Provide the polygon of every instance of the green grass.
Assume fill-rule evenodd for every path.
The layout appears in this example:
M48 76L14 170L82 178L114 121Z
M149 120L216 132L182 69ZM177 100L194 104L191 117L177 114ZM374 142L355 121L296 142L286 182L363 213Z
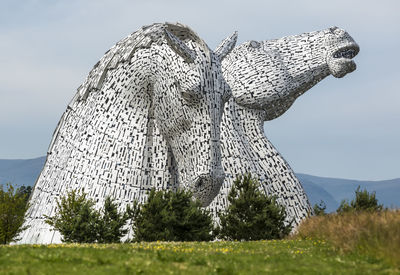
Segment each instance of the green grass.
M339 252L330 245L323 241L307 240L282 240L275 241L237 242L171 243L161 242L132 244L92 245L67 244L57 245L42 245L0 246L0 274L267 274L394 274L400 271L386 262L378 259L360 255Z

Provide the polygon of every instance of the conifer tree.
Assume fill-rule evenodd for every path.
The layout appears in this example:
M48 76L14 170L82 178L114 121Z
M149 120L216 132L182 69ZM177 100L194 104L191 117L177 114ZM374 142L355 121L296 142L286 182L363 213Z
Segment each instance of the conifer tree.
M128 230L124 227L127 222L128 218L127 212L119 212L117 204L112 201L111 197L107 197L105 201L103 210L102 211L102 215L99 219L97 226L97 233L98 231L97 241L100 243L116 243L120 242L122 237L127 234Z
M319 204L315 204L313 208L314 214L314 215L318 216L322 216L326 215L326 205L324 201L322 199Z
M359 185L358 187L355 191L355 197L350 203L346 200L342 200L342 201L338 209L337 208L337 213L342 213L354 211L380 211L383 209L383 205L378 203L375 192L369 193L366 189L362 190L361 189Z
M136 201L130 212L133 221L134 241L155 241L159 240L166 241L208 241L213 239L212 231L214 230L212 218L210 214L201 208L201 202L192 200L192 193L182 190L176 192L170 191L156 191L152 189L149 195L147 202L140 206Z
M291 224L285 224L286 213L284 207L277 204L275 198L266 195L259 191L259 182L253 179L250 174L242 176L238 176L234 182L231 190L228 195L229 206L225 212L219 214L220 224L219 237L223 239L232 240L248 240L277 239L282 238L290 233L291 229Z

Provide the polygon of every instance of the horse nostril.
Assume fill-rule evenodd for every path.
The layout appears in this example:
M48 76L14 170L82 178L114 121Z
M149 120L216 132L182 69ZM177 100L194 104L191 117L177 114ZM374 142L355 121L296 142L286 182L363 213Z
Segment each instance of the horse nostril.
M203 184L203 180L200 178L197 182L196 187L201 187Z
M201 177L196 181L195 186L197 188L202 188L204 185L206 181L204 178L205 177Z

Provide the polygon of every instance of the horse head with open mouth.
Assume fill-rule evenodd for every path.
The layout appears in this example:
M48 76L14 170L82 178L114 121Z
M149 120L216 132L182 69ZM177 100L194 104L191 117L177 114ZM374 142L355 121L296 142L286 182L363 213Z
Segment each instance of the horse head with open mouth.
M336 27L332 27L325 30L285 37L273 40L257 41L250 41L242 44L234 49L223 62L224 75L232 90L234 101L243 106L254 109L264 110L266 114L265 120L271 120L283 114L297 98L327 76L332 75L337 78L343 77L356 69L356 63L351 59L359 53L359 47L352 37L345 31Z
M220 193L208 207L214 214L227 208L227 196L235 178L239 174L250 173L260 180L260 187L266 195L275 195L279 203L285 206L287 213L287 222L294 220L295 225L300 223L302 219L308 216L312 209L303 188L289 165L264 134L264 122L279 117L291 106L296 99L326 77L330 75L340 78L355 70L356 66L352 58L358 54L359 47L348 33L336 27L332 27L325 30L284 37L279 39L259 41L248 41L234 48L221 63L225 79L231 88L233 96L226 104L221 125L221 141L222 161L226 177Z

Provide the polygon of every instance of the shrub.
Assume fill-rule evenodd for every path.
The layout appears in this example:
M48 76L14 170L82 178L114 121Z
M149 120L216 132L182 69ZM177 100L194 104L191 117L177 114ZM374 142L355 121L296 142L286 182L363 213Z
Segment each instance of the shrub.
M325 202L321 200L319 204L315 204L313 208L314 214L317 216L321 216L326 215L325 209L326 211L326 206Z
M61 233L63 242L92 243L96 242L101 243L111 243L120 242L121 237L127 233L127 230L123 228L127 222L128 216L127 212L121 213L118 212L117 205L112 201L110 197L107 197L104 204L103 210L99 211L94 209L94 202L86 198L86 194L78 194L77 190L73 190L59 200L57 200L57 208L56 215L52 217L46 216L46 222L52 226Z
M230 240L248 240L277 239L282 238L290 233L291 229L291 224L285 225L286 212L284 207L277 204L275 198L265 195L259 191L259 185L257 181L251 178L251 174L237 177L231 190L228 195L229 205L225 213L219 213L220 223L220 227L219 238Z
M338 213L342 213L354 211L380 211L383 209L383 205L379 205L377 200L376 197L375 192L369 193L366 189L361 191L359 185L358 187L355 191L355 198L349 203L345 200L342 201L338 209L337 210Z
M153 188L150 192L147 202L141 205L135 202L132 209L130 209L130 216L133 221L134 241L209 241L213 239L212 230L213 232L213 223L211 215L206 211L201 208L201 202L192 200L192 193L182 190L176 192L170 191L156 191Z
M119 213L117 205L111 199L111 197L107 197L105 201L103 211L102 209L102 214L99 218L97 228L96 230L98 235L96 240L100 243L115 243L119 242L122 237L127 234L128 230L124 228L128 218L127 212Z
M86 199L86 193L79 194L76 190L67 193L67 195L60 198L57 202L57 207L56 214L52 217L46 216L46 222L60 232L63 242L92 243L97 240L97 234L96 229L99 218L99 213L93 209L94 202L90 200Z
M7 244L13 241L19 241L18 234L20 233L28 227L21 227L24 221L24 217L25 213L28 208L27 199L27 194L18 192L19 189L15 190L12 184L8 183L6 186L6 190L3 189L3 185L0 185L0 244Z

